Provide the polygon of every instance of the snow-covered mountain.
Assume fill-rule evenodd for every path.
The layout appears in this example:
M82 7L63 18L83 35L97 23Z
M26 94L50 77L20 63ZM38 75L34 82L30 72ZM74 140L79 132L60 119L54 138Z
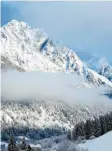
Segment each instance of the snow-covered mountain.
M101 76L102 75L106 77L112 82L112 66L107 63L103 64L99 69L98 72Z
M76 54L75 52L71 50L66 47L63 47L56 44L49 38L47 34L46 34L40 29L36 29L29 27L26 23L13 20L6 25L2 27L1 28L1 49L2 47L1 54L1 64L2 70L10 68L11 69L19 69L19 71L30 71L39 70L53 72L67 72L71 73L78 74L85 79L86 82L90 84L95 86L104 85L112 87L112 83L106 78L105 77L100 75L96 72L86 67L86 66Z
M13 70L17 70L23 72L35 71L52 72L61 72L68 73L77 74L85 80L81 87L98 86L102 86L100 85L112 87L112 82L107 79L106 77L102 76L93 70L87 67L85 63L79 58L75 52L65 47L60 46L51 40L47 34L45 34L43 30L39 29L34 29L28 26L26 23L13 20L4 26L0 28L1 34L1 48L2 48L0 52L1 56L1 67L2 71ZM51 101L44 98L44 101L40 100L32 102L33 101L18 101L2 100L1 107L1 122L3 137L7 138L10 132L10 130L12 127L19 136L22 133L24 133L30 137L37 137L37 138L41 137L43 138L50 135L63 133L67 129L72 127L78 122L82 120L86 120L88 118L93 118L111 111L112 109L112 103L107 101L106 103L98 98L98 102L96 104L96 98L93 98L93 102L92 104L84 98L86 103L78 101L76 97L74 97L74 106L63 101L61 101L54 96L53 96ZM71 91L74 93L75 89L73 83L69 85L69 82L68 85L71 90L69 96L72 94ZM25 91L22 90L26 88L21 88L23 95ZM13 85L15 90L18 86ZM37 90L35 86L35 91L38 96ZM19 93L19 86L16 92ZM77 94L81 95L80 90ZM46 86L46 92L49 87ZM25 80L22 75L23 82ZM6 87L8 85L6 80ZM30 80L32 84L33 80ZM79 88L81 86L76 86ZM67 96L63 93L65 97ZM19 95L17 99L19 100ZM9 83L10 90L11 88ZM10 96L10 92L8 91ZM79 103L75 103L75 101ZM67 98L70 99L70 97Z
M90 54L92 53L84 52L79 52L81 51L77 52L78 56L83 60L81 61L85 61L83 62L90 68L94 70L99 74L105 77L112 82L112 68L111 64L108 63L105 59L106 58L101 58L95 55Z

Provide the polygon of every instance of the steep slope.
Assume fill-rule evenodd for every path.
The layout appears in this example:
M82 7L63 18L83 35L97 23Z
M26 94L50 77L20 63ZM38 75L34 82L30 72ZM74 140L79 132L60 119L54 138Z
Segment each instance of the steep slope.
M99 69L98 72L99 74L105 76L103 77L107 77L112 83L112 66L107 63L103 64Z
M88 148L89 150L90 151L100 151L98 150L105 151L111 151L112 147L111 146L112 135L112 131L111 131L106 134L98 138L91 140L89 140L84 144L79 145L84 148Z
M68 130L68 129L73 127L76 123L83 120L84 121L89 118L92 118L97 117L102 114L104 114L103 115L112 110L112 103L97 103L92 104L84 105L86 106L79 104L71 105L62 101L53 101L55 100L47 101L48 100L42 101L24 101L26 100L20 101L10 101L9 100L1 102L1 127L2 135L3 139L7 137L4 137L3 133L8 136L10 134L10 130L12 127L16 134L16 135L20 135L24 134L25 136L29 136L29 137L38 139L40 137L44 138L44 137L56 135L61 134Z
M112 68L111 64L110 64L103 58L101 58L97 56L91 54L87 52L77 52L78 56L83 60L81 61L84 61L86 65L90 68L94 70L99 74L105 77L110 81L112 82Z
M17 69L20 68L25 71L30 71L39 70L53 72L65 72L74 73L78 74L85 79L86 82L92 85L98 86L100 85L104 85L112 87L112 83L106 79L106 78L87 68L85 65L75 53L71 50L66 47L62 47L56 44L50 39L49 39L48 35L43 32L43 30L38 29L34 29L28 26L26 23L13 20L6 25L2 27L1 28L1 45L2 47L1 56L7 60L11 62L11 64L15 65L15 69L17 66ZM6 64L5 68L8 65L4 62Z
M10 70L16 70L21 71L19 72L26 71L20 67L21 66L16 65L9 60L7 60L9 59L4 57L4 56L1 56L1 70L5 71Z

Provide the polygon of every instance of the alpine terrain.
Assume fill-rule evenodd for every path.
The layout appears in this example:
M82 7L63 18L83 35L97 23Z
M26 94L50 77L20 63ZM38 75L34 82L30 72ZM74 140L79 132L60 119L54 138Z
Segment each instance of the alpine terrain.
M12 130L16 136L24 135L31 139L42 139L57 135L65 135L70 130L78 123L82 121L85 122L89 119L94 119L111 112L112 110L112 101L106 96L111 94L112 86L112 69L111 65L107 64L103 66L98 70L90 66L82 59L75 53L75 50L71 50L65 46L61 46L57 43L52 40L42 29L38 29L32 28L25 23L14 20L5 25L0 28L1 38L1 51L0 49L1 58L2 88L1 113L1 124L2 140L7 141L9 140L9 135ZM37 80L40 85L38 86L32 87L24 87L14 86L19 83L19 82L25 84L26 81L31 84L34 79L30 77L30 73L35 73L41 72L41 75L48 73L54 77L50 79L45 76L44 80L42 81L37 77L35 79L35 86ZM74 74L79 76L82 80L77 86L72 85L72 81L69 85L69 80L65 80L63 75L67 75L67 77L72 77L73 82L76 81ZM35 94L36 98L21 98L19 91L25 92L25 95L30 93L26 93L29 89L33 92L33 87ZM8 74L10 71L22 76L21 77L21 82L19 81L17 76L12 77L8 76L5 81L4 75ZM61 89L55 89L55 84L50 90L50 82L62 85ZM62 80L56 83L57 73L62 74ZM53 95L53 89L57 98L55 96L51 98L45 97L44 93ZM11 94L15 94L18 93L18 98L10 99ZM6 82L8 89L7 93L3 93L5 89L4 86ZM98 88L99 96L97 99L94 95ZM41 90L43 98L37 97ZM16 84L14 85L13 79L17 80ZM107 92L100 91L101 87ZM7 82L10 77L12 81ZM11 92L11 85L13 85L13 89ZM48 82L46 89L44 86ZM87 141L87 145L91 144ZM43 86L41 87L41 82ZM62 97L57 96L61 95ZM66 91L62 90L66 89Z
M2 27L1 28L1 48L2 46L1 55L1 66L2 70L6 70L8 68L15 68L20 71L33 71L37 70L53 72L67 72L71 73L78 74L84 78L86 82L90 84L91 85L98 86L103 85L107 86L112 87L112 84L108 79L94 71L86 67L86 66L76 54L75 52L66 47L62 47L57 44L54 43L48 36L48 35L43 32L43 30L38 29L34 29L30 27L25 23L23 22L19 22L15 20L12 20L12 21Z

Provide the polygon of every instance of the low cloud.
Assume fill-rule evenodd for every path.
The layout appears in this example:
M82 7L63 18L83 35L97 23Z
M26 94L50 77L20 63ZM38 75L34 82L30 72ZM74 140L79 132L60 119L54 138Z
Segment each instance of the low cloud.
M100 59L98 63L99 67L102 67L103 65L107 64L108 61L107 60L105 57L104 57L100 58Z
M2 73L2 81L1 85L2 99L9 100L22 100L26 99L37 100L51 100L53 101L60 100L64 101L68 103L76 103L76 102L80 104L85 103L90 103L102 102L106 100L108 101L106 103L110 102L110 101L107 97L103 95L105 91L105 88L79 88L77 87L83 83L84 83L83 79L76 75L62 73L58 73L38 72L21 72L12 71L8 72Z

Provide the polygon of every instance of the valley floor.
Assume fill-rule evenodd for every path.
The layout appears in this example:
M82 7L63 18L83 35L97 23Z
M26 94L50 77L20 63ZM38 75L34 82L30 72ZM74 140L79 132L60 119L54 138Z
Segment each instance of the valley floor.
M72 142L68 140L67 140L65 136L51 137L53 138L44 139L39 141L35 141L35 143L40 144L40 145L42 148L42 150L40 151L111 151L112 149L112 131L109 132L102 136L91 140L86 141L86 143L76 145ZM5 143L5 146L9 145L3 141L2 145L3 144ZM33 144L31 143L30 145L32 146Z

